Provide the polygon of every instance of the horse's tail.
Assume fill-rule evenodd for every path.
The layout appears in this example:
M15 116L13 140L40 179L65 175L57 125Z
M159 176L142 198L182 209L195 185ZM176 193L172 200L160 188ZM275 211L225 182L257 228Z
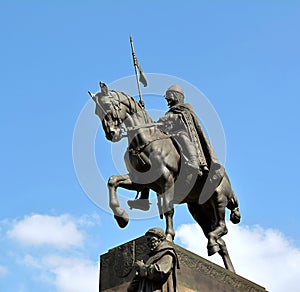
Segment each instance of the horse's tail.
M230 219L232 222L232 223L236 224L240 222L241 218L241 214L240 214L238 206L238 202L237 198L232 190L232 195L230 199L229 199L227 204L227 208L231 210Z

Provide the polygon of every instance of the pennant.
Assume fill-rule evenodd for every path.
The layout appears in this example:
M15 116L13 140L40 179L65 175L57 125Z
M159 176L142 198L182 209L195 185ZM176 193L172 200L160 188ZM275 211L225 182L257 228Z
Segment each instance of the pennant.
M147 80L145 75L138 61L137 62L137 67L139 71L139 82L143 84L144 87L148 86L147 85Z
M145 88L147 85L147 80L145 75L140 64L139 63L135 54L133 42L132 37L132 35L130 35L130 41L132 54L134 66L136 71L137 68L139 72L139 82L143 84ZM136 73L137 75L137 72Z

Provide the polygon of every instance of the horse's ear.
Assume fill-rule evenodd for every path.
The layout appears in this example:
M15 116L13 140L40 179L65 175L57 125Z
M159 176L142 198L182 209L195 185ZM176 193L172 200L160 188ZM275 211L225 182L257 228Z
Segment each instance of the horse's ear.
M106 95L108 95L108 88L105 83L104 83L100 81L99 86L100 84L101 92L102 93Z

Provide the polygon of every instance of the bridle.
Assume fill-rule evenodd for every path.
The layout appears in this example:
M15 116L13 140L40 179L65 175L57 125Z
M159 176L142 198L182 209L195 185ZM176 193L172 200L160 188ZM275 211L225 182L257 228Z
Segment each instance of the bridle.
M110 90L108 96L110 98L111 102L111 110L109 111L112 115L114 120L118 122L117 126L121 129L122 133L122 138L127 137L127 133L131 131L136 130L135 127L127 127L123 126L124 118L122 120L121 113L122 109L121 104L123 103L121 99L121 96L125 97L127 101L128 107L129 108L128 113L130 116L138 111L138 107L142 107L140 105L133 100L133 98L122 92L114 91L115 90ZM109 113L104 111L106 115Z
M121 130L122 138L128 137L128 133L132 133L141 129L156 127L164 124L160 123L156 123L152 122L134 126L129 127L123 126L124 119L121 115L122 108L122 104L128 108L127 112L130 116L138 112L139 108L143 113L146 122L147 119L144 111L145 111L141 104L136 102L133 98L126 94L118 91L110 90L107 96L109 98L111 106L109 111L106 111L103 109L105 115L111 113L113 117L114 121L118 122L118 126ZM128 148L128 151L133 155L139 155L147 146L153 142L158 140L169 139L169 136L165 135L161 135L152 137L146 142L141 145L133 147L131 144ZM124 101L122 101L122 96L127 101L125 105Z
M128 137L128 133L132 133L141 129L156 127L164 124L160 123L156 123L152 122L134 126L128 127L123 125L124 120L121 116L122 106L121 107L122 101L122 97L126 98L128 108L128 112L127 112L130 116L138 112L139 107L144 113L144 109L141 104L137 103L133 98L126 94L118 91L110 90L108 96L111 103L111 108L109 112L105 112L106 116L110 112L112 115L114 120L118 122L118 126L121 130L122 138ZM134 149L131 148L131 151L140 152L147 146L154 141L169 138L168 136L163 137L159 136L160 137L154 137L142 145ZM146 115L144 119L146 120Z

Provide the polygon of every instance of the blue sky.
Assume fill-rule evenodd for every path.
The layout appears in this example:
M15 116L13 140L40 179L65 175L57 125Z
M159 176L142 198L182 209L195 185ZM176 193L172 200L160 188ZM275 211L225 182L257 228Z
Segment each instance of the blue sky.
M74 169L72 155L72 141L76 122L89 98L87 91L97 92L100 79L109 84L119 79L134 74L128 35L133 34L137 56L146 73L168 74L189 82L203 93L215 109L222 123L226 139L226 168L240 203L242 222L238 227L232 227L224 239L232 244L233 263L240 274L264 285L271 291L280 291L280 287L291 283L290 291L295 291L299 284L299 273L296 268L300 264L299 193L298 183L300 138L299 107L300 60L299 21L300 5L297 1L153 1L113 1L109 3L97 1L25 1L2 1L0 5L0 29L1 35L0 60L1 110L0 120L1 138L0 150L1 162L0 265L0 291L80 291L83 286L88 291L97 291L98 256L109 249L142 234L150 227L165 225L158 219L133 220L124 231L118 228L111 215L94 204L80 187ZM201 242L205 246L196 251L205 257L206 240L200 235L195 239L190 236L193 221L183 205L176 209L175 226L179 233L177 242L193 250ZM100 128L96 141L96 155L104 180L116 172L109 154L111 145L105 140ZM165 111L164 99L145 97L145 103L155 109ZM270 273L263 278L258 277L263 273L256 267L239 260L244 254ZM290 274L272 283L280 269L279 261ZM72 278L70 270L80 277ZM104 188L100 196L108 196Z

